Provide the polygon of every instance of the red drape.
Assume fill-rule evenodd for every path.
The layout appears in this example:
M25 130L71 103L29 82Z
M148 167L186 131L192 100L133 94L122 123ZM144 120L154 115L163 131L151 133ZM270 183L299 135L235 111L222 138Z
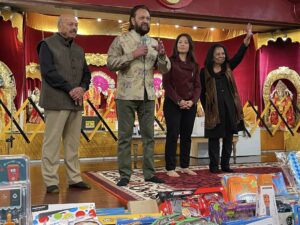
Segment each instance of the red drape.
M13 74L16 82L17 95L14 101L17 108L21 105L23 85L25 75L24 56L24 51L23 44L17 38L17 32L18 32L17 28L12 28L11 21L4 21L2 17L0 17L0 41L1 45L0 56L0 60L6 64L9 67Z
M256 98L259 99L261 104L259 105L262 109L263 105L262 95L263 93L263 86L267 76L272 70L278 69L278 67L283 66L289 67L289 68L294 70L298 73L300 73L300 47L299 43L292 43L290 39L284 41L278 38L276 42L269 41L267 46L264 46L259 49L257 55L257 76L259 79L256 86L257 91L256 94ZM296 90L290 82L284 81L285 83L292 92ZM295 97L298 95L294 95Z
M241 63L235 70L234 72L239 92L243 103L249 99L255 102L255 54L256 54L254 45L251 43L245 56L245 57ZM109 47L115 36L89 35L90 36L78 35L76 38L76 42L82 47L86 53L99 53L103 54L107 53ZM38 63L38 58L36 50L37 45L44 37L48 37L51 33L35 30L29 27L26 27L25 38L25 46L26 64L29 64L30 62L34 62ZM201 42L195 42L195 55L199 64L202 66L205 59L208 48L215 43ZM244 37L242 36L233 39L221 42L226 48L230 56L232 57L238 49L243 41ZM163 40L168 56L172 53L173 46L176 40L164 39ZM100 70L111 76L112 78L116 80L116 76L115 73L109 71L106 66L100 67L90 66L91 71ZM28 81L27 87L34 87L33 81Z

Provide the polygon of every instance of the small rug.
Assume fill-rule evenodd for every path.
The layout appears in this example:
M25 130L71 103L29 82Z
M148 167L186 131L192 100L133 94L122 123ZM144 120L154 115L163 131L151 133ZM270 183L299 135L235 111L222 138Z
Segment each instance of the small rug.
M135 169L131 177L130 182L126 187L118 187L116 184L119 179L119 174L117 170L105 171L98 171L84 172L84 175L93 181L98 185L117 197L121 201L126 204L128 201L137 200L155 199L158 192L164 191L183 190L192 190L201 187L212 187L221 186L221 178L227 173L215 174L210 173L207 166L194 166L189 168L197 173L196 177L184 174L179 171L180 177L176 178L167 176L165 170L161 168L156 170L156 175L161 179L165 180L165 184L156 184L149 182L145 182L143 176L141 169ZM279 167L277 163L253 163L249 164L235 164L230 167L235 170L236 173L253 173L257 174L282 172L281 168Z

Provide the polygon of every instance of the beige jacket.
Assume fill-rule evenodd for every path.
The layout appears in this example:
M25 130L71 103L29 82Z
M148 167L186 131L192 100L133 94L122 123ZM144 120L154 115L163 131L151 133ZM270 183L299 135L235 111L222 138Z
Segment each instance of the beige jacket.
M110 70L117 72L117 92L116 99L127 100L144 100L144 90L146 89L149 100L155 100L155 95L153 81L153 71L157 65L157 70L163 74L169 72L171 65L168 58L162 59L158 58L158 52L151 46L157 46L158 42L154 39L146 35L145 41L148 48L148 53L144 62L144 57L133 59L132 52L140 46L142 42L142 37L134 30L131 31L116 37L109 48L108 55L107 65Z

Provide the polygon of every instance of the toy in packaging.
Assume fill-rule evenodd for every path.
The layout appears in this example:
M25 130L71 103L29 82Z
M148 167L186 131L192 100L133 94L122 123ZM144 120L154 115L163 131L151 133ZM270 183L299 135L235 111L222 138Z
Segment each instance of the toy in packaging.
M40 206L35 207L43 210L36 210L33 206L33 225L62 225L67 224L65 225L85 224L84 221L89 222L87 221L92 221L91 225L92 224L100 224L97 218L95 208L95 203L77 203L73 204L55 204L45 205L44 208Z
M269 216L266 216L262 217L253 217L248 219L244 219L232 221L227 221L222 223L222 225L273 225L273 222L271 217Z
M273 187L274 186L260 186L258 190L257 202L256 207L256 212L258 216L271 216L273 221L273 225L279 225L279 220L277 206L276 207L275 193Z
M223 187L215 187L213 188L200 188L194 191L183 191L161 192L158 195L162 202L159 207L161 212L165 215L175 213L182 214L186 217L205 217L210 215L209 207L212 202L220 202L227 201L227 196Z
M26 156L20 155L16 155L12 156L6 155L8 156L1 156L0 159L0 224L4 224L9 222L13 223L17 225L24 225L31 224L31 197L30 190L29 167L29 160Z
M226 189L229 201L245 201L249 203L254 202L256 202L257 184L257 178L255 175L249 174L237 174L233 175L225 175L223 178L223 184Z
M243 218L244 219L250 218L254 216L255 216L256 208L256 204L254 203L231 202L220 203L216 202L216 203L210 205L210 209L211 213L210 215L211 221L221 224L222 222L235 220Z

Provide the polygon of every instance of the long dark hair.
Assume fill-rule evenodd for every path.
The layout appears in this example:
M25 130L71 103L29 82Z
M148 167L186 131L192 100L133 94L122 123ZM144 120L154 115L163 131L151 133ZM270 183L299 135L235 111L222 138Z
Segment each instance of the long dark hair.
M222 45L218 43L210 47L210 49L208 51L205 61L205 68L210 69L210 71L213 67L214 60L213 62L214 56L214 52L216 48L223 48L225 55L225 60L223 64L222 63L222 68L224 64L225 65L229 62L229 58L226 48Z
M129 22L129 26L128 30L130 31L130 30L134 29L134 25L132 23L131 19L134 18L135 18L137 10L142 9L144 9L148 11L150 16L150 11L148 7L144 5L137 5L133 7L130 12Z
M194 52L194 44L192 39L190 35L186 33L181 33L176 39L173 49L173 54L172 52L171 58L173 59L177 58L179 54L177 44L178 46L179 39L184 36L185 37L187 38L189 45L189 49L187 55L187 60L197 65L198 65L195 59Z

